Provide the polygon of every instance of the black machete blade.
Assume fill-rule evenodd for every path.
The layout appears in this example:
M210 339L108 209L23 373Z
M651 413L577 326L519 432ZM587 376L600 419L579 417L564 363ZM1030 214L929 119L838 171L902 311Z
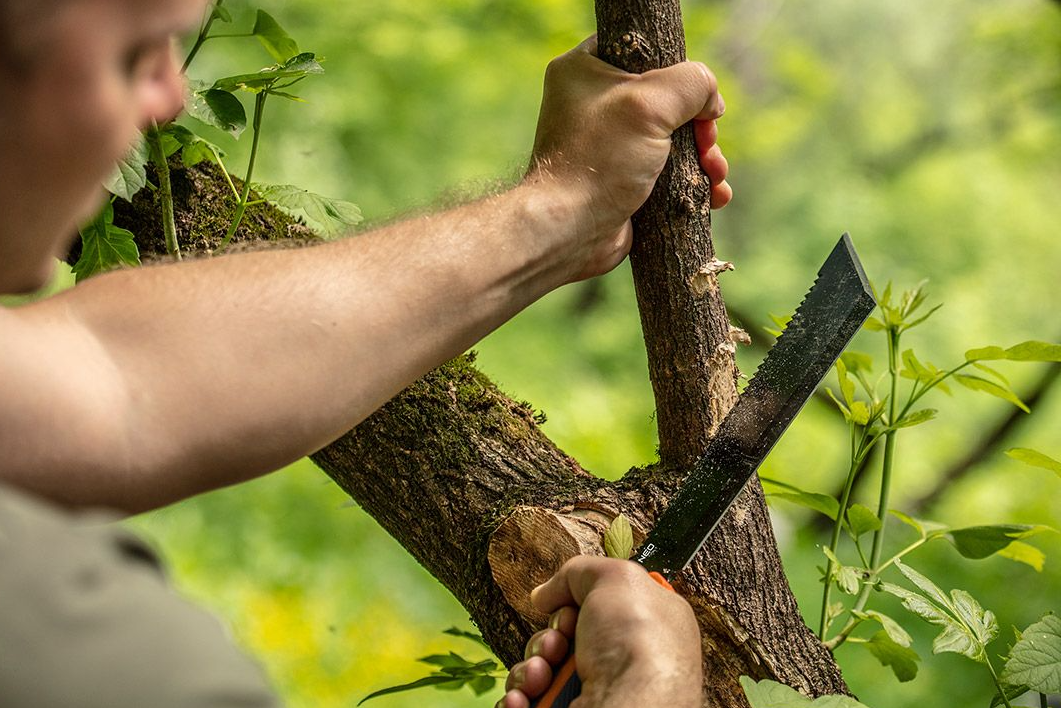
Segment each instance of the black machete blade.
M876 306L872 291L850 239L845 232L818 273L816 281L709 444L703 457L693 468L634 558L648 569L670 578L686 567L854 335Z

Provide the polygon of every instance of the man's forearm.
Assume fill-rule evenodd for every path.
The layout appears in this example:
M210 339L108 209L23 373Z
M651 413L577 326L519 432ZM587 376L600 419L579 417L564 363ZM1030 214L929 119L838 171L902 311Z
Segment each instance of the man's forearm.
M112 389L99 396L97 415L105 419L89 442L77 434L67 437L75 449L32 451L9 467L19 483L72 504L108 504L138 511L274 470L332 441L425 371L460 352L547 291L576 276L580 264L571 255L572 231L577 229L575 196L539 179L500 195L439 214L403 222L362 236L314 248L254 253L107 275L15 314L29 324L73 326L84 334L71 340L97 345L69 348L51 363L76 380L76 372L112 371ZM48 417L48 425L63 425L62 412L50 411L26 418ZM0 434L17 444L16 430Z

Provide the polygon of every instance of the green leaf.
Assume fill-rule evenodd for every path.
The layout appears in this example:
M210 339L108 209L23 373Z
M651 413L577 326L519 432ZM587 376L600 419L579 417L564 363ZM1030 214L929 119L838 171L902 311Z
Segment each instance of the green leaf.
M966 361L995 360L1003 360L1007 358L1005 349L997 346L986 346L988 347L977 348L966 351L965 355Z
M141 135L125 157L120 160L112 173L105 181L103 186L110 192L130 202L135 194L147 185L146 166L149 160L149 150L145 140Z
M452 687L457 688L463 686L467 679L441 675L432 675L412 682L379 690L368 695L356 704L360 705L369 700L377 697L428 686L434 686L440 688Z
M1007 377L997 370L980 362L973 362L974 367L996 378L1000 384L1007 388L1010 387L1010 383Z
M893 595L901 600L905 608L922 619L932 624L945 625L949 619L946 613L922 595L891 583L883 582L879 585L881 590Z
M334 237L342 234L350 228L363 220L360 209L350 202L325 197L291 185L254 185L260 195L287 213L304 218L309 226L326 237Z
M933 640L933 653L958 653L980 663L987 662L986 646L997 634L998 626L993 613L984 610L974 598L963 590L953 590L949 597L931 580L897 560L895 564L904 576L926 593L926 597L889 583L881 583L881 589L900 598L904 607L930 623L942 627L942 632Z
M247 126L247 116L243 105L235 95L229 91L216 88L212 88L193 93L191 102L187 105L187 112L194 118L228 133L237 139Z
M1048 343L1037 341L1026 341L1006 349L1007 359L1015 361L1061 362L1061 344Z
M962 556L971 559L983 559L995 554L1009 546L1016 540L1025 538L1054 530L1049 526L1037 525L997 524L977 526L939 531L932 535L943 537L950 541Z
M751 707L756 708L799 708L811 705L811 699L784 685L770 680L763 680L758 682L746 676L741 676L739 680Z
M912 568L896 559L895 565L898 570L909 580L926 594L926 596L938 605L942 607L950 609L950 600L944 591L928 578Z
M937 305L932 308L925 314L919 318L904 325L904 331L913 328L922 324L938 311L943 305L942 304Z
M883 666L890 667L898 680L903 683L912 680L917 676L920 656L906 645L901 645L893 640L885 630L879 631L864 645L870 652Z
M255 73L235 75L219 79L213 84L212 88L230 92L241 90L257 93L268 89L281 80L290 80L302 78L311 75L325 73L323 68L312 53L305 53L293 57L285 63L267 67Z
M903 523L911 527L923 538L926 536L926 530L922 522L898 510L890 509L889 512Z
M891 303L892 289L892 283L889 281L880 297L876 298L882 308L890 307Z
M769 316L776 328L764 327L765 331L775 337L780 337L784 330L792 319L792 315L782 316L771 314Z
M807 492L789 484L771 478L760 476L760 480L766 485L775 487L783 491L766 492L769 496L780 498L819 512L835 521L839 512L839 501L833 497L823 494Z
M894 427L901 428L913 427L929 421L935 418L938 411L935 409L922 409L909 414L898 421Z
M1061 462L1055 459L1035 450L1026 448L1012 448L1004 452L1006 455L1014 459L1025 463L1029 465L1049 470L1061 477Z
M909 647L912 641L911 637L901 625L890 617L874 610L861 611L853 610L851 614L864 620L870 620L879 622L882 626L884 631L889 639L896 644L903 647Z
M1025 543L1018 541L1014 541L1008 546L997 553L999 556L1028 565L1038 572L1042 572L1045 562L1045 555L1040 549Z
M113 225L113 206L108 202L94 220L80 230L82 242L82 251L79 259L72 269L78 282L97 274L122 266L140 266L139 254L132 232Z
M992 346L969 350L966 354L966 361L986 360L1039 361L1046 362L1061 362L1061 344L1057 344L1031 340L1003 349L997 346Z
M857 538L869 532L879 530L882 526L881 521L872 510L865 506L860 504L855 504L848 508L847 513L848 526L852 535Z
M864 328L869 331L883 331L887 328L883 322L876 317L871 316L867 318L864 324Z
M419 662L444 668L468 668L476 665L452 651L448 654L442 655L430 655L417 659Z
M489 647L481 635L475 632L464 630L454 626L444 630L443 633L448 635L465 638L473 641L485 647Z
M901 356L904 368L901 374L903 377L912 379L927 383L931 381L934 377L933 371L921 363L917 358L912 349L908 349L903 352Z
M294 74L285 78L300 79L308 75L321 74L325 73L323 67L320 62L324 60L309 52L305 52L292 57L285 62L281 67L282 71Z
M629 559L633 550L633 537L632 528L626 516L621 513L610 522L604 536L604 546L607 557L622 559Z
M294 102L302 103L306 103L305 99L293 94L275 90L271 90L268 95L274 96L281 97Z
M205 160L218 162L218 155L224 156L224 152L217 146L202 138L183 126L172 122L161 133L163 151L168 156L180 150L182 163L186 166L191 167Z
M868 425L871 417L871 412L869 407L864 401L854 401L851 407L851 422L857 425L863 426Z
M823 696L813 700L801 694L788 686L769 680L756 681L747 676L741 676L739 680L747 698L751 708L868 708L867 706L848 696L835 695Z
M470 680L468 684L476 696L480 696L492 690L496 684L496 680L493 676L483 675Z
M835 363L835 367L837 372L837 376L842 396L846 404L850 407L854 401L855 384L848 376L846 365L842 359L838 359Z
M1018 407L1025 412L1030 413L1030 409L1021 401L1017 395L1007 388L981 377L959 374L955 374L954 379L962 385L971 390L984 392L1007 401Z
M1027 628L1010 652L1009 658L1002 671L1001 677L1004 682L1015 685L1026 685L1029 689L1046 694L1061 694L1061 618L1055 615L1049 614Z
M827 578L827 582L835 582L840 589L847 594L852 595L856 594L860 590L861 576L860 570L854 567L843 565L828 547L822 547L823 552L831 562L831 573L829 578Z
M826 393L842 413L847 421L851 422L851 411L844 403L839 400L830 388L826 387L825 389Z
M847 351L842 353L840 358L844 363L849 373L872 373L872 357L865 353L854 351Z
M980 644L986 647L998 634L998 623L993 613L988 610L984 610L977 600L966 591L954 588L950 593L954 608L957 610L957 616L967 628L971 630Z
M252 31L253 35L257 37L268 53L278 62L284 62L299 53L298 45L277 22L272 16L262 10L258 10L255 24Z
M923 280L914 288L903 293L902 300L900 307L904 319L914 313L923 303L927 297L927 292L925 288L928 280Z

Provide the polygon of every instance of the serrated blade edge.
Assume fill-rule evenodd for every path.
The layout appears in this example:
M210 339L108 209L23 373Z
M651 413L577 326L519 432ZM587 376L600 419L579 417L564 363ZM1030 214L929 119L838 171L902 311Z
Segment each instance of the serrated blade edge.
M783 332L708 445L704 455L684 481L634 559L666 577L672 577L691 560L849 342L876 306L871 288L850 239L845 232L819 271L816 279Z

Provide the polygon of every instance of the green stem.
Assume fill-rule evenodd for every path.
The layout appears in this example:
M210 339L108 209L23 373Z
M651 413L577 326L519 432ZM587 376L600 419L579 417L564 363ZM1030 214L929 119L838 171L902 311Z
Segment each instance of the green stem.
M1013 708L1000 682L989 656L987 656L985 651L985 658L986 664L990 672L995 685L1001 699L1006 708Z
M234 198L238 201L240 198L240 193L235 186L219 152L211 147L210 149L217 162L225 179L233 194Z
M251 188L251 182L260 140L262 118L268 91L263 91L256 95L254 115L252 125L253 138L247 171L242 192L230 227L226 235L215 251L215 254L219 253L227 246L234 236L240 224L248 206L248 201Z
M912 395L903 408L898 418L900 420L905 417L914 403L939 384L973 363L973 361L967 361L945 372L941 376ZM894 424L894 421L889 421L890 424Z
M933 538L926 536L911 544L894 555L878 567L871 568L868 580L878 578L880 574L897 560L920 547ZM832 651L847 641L854 641L854 638L850 636L854 629L860 625L863 620L853 615L840 632L834 637L823 644ZM862 611L867 603L868 599L868 591L860 595L852 609L852 613ZM863 587L864 591L875 583L868 582Z
M888 422L889 429L885 434L885 448L882 465L881 486L878 509L878 517L881 522L881 527L874 534L870 560L871 567L876 567L879 562L882 550L889 506L895 446L896 429L892 426L896 424L897 394L899 376L898 367L900 333L896 330L889 330L889 364L890 386Z
M895 416L897 407L896 401L899 375L898 368L900 332L896 329L888 329L888 347L890 386L888 422L888 428L885 434L885 451L882 466L881 490L877 514L882 526L874 533L869 568L875 569L880 560L889 503L892 467L894 456L894 440L896 429L892 427L896 420ZM859 621L857 617L852 618L838 636L826 643L827 648L834 649L844 642ZM867 603L873 584L864 583L852 611L861 611ZM819 636L824 642L824 631Z
M162 223L167 253L175 260L181 261L181 254L176 234L174 206L169 166L162 143L161 133L157 124L153 122L146 136L159 179L160 185L159 193L162 209Z
M851 462L835 520L829 547L830 551L834 556L837 550L843 524L843 520L858 467L858 456L855 449L855 427L853 422L851 428L852 449ZM834 565L831 556L827 559L819 627L819 639L824 641L828 624L828 615L832 588L831 575Z
M1039 698L1040 708L1048 708L1048 702L1046 694L1039 693Z
M222 5L224 0L216 0L193 45L181 68L181 73L185 74L188 68L198 53L205 42L209 39L209 30L216 18L214 10Z

